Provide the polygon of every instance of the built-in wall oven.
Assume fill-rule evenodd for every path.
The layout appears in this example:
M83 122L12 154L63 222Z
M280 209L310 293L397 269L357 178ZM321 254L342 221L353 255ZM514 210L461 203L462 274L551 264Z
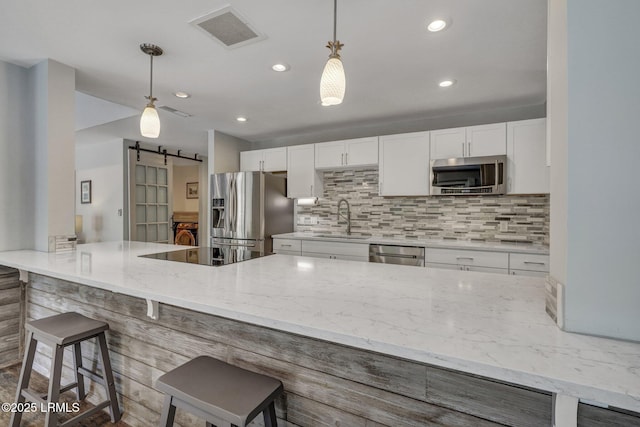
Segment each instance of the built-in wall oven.
M506 193L506 170L507 156L501 155L499 156L469 157L463 158L440 159L432 160L430 179L431 195L493 195Z

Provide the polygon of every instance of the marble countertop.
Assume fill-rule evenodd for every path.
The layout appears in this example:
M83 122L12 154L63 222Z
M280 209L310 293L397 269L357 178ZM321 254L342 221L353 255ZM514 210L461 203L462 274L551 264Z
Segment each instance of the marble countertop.
M55 254L32 251L0 252L0 264L112 291L329 341L554 392L565 394L640 412L640 343L635 343L568 333L559 330L544 310L544 281L540 278L447 270L281 255L274 255L220 267L212 267L140 258L139 255L185 248L177 246L134 242L110 242L79 245L75 252Z
M549 255L549 248L543 245L527 243L515 243L487 242L444 239L399 238L372 237L368 237L360 239L345 238L338 235L332 236L327 236L328 233L293 232L271 236L277 238L301 240L315 240L371 244L369 243L380 244L422 246L432 248L461 249L470 250L481 250L499 252L506 252L532 254Z

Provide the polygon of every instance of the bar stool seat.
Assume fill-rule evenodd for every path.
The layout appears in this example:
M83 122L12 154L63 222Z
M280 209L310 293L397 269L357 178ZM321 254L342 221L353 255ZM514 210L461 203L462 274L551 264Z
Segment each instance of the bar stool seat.
M106 342L105 331L109 329L108 323L92 319L74 312L69 312L29 322L26 324L27 342L16 395L16 403L22 403L26 400L46 406L50 403L58 403L60 393L76 388L78 400L83 400L86 396L84 385L85 376L103 385L105 389L108 399L92 408L64 422L63 426L71 426L92 415L105 407L110 406L111 421L115 423L120 420L122 414L118 405L113 375ZM40 395L28 388L36 350L38 342L42 342L52 347L53 352L50 373L48 393L44 395ZM103 375L90 371L82 366L81 342L95 337L99 350L98 354ZM75 382L62 387L60 384L64 351L67 346L73 346L73 351ZM47 411L45 417L45 426L49 427L58 426L58 414L53 411ZM16 412L11 417L10 426L16 427L20 425L22 413Z
M262 411L266 427L277 427L274 401L283 391L282 382L271 377L246 370L207 356L200 356L159 377L155 387L166 394L164 407L160 422L160 426L172 426L176 407L182 408L206 420L208 426L227 427L233 426L244 427Z

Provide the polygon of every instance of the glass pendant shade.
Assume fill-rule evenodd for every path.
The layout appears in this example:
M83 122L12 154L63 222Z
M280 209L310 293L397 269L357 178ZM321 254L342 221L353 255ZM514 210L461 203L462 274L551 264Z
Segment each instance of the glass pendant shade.
M149 138L158 138L160 134L160 122L158 112L153 104L148 104L144 110L141 117L140 122L140 131L143 136Z
M321 101L323 106L328 106L341 104L344 98L346 86L346 81L344 69L342 62L339 57L330 57L324 68L320 84L320 93Z

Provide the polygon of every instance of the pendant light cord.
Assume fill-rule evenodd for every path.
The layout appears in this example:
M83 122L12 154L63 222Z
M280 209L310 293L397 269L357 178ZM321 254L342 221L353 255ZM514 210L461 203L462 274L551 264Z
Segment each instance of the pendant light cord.
M334 25L333 38L334 44L336 43L336 39L337 39L336 35L337 21L337 0L334 0Z
M149 55L150 57L150 93L149 100L152 104L153 102L153 97L152 93L153 83L153 56L155 55Z

